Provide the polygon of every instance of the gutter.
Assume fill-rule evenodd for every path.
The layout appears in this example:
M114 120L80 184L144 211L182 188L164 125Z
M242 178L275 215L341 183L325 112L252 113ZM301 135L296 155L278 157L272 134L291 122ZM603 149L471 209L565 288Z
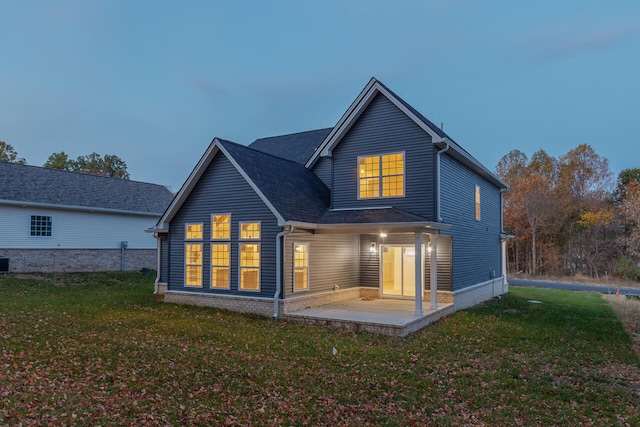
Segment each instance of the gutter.
M441 194L440 183L441 183L440 174L440 155L448 150L450 146L447 142L443 142L445 143L445 147L436 152L436 158L436 214L437 222L443 222L441 215L441 202L440 198Z
M281 249L284 236L290 233L295 229L292 225L286 229L278 233L276 237L276 291L274 295L274 311L273 318L279 318L279 300L282 288L282 272L283 268L282 263L282 256Z

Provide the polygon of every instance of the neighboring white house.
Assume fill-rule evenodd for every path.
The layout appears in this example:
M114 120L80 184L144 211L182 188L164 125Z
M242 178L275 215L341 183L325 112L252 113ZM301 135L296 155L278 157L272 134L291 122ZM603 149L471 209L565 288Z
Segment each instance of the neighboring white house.
M144 230L155 224L174 196L166 187L154 184L77 173L32 166L0 162L0 256L8 257L11 272L101 271L136 270L143 268L156 268L157 246L155 239Z

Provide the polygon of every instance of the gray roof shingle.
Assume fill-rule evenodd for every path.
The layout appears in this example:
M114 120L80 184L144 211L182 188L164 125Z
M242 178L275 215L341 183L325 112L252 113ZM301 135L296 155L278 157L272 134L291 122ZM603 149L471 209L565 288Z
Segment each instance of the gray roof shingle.
M428 222L426 218L393 207L387 208L367 209L345 210L330 210L325 213L319 222L321 224L365 224L388 223L405 223Z
M328 209L330 198L329 190L323 182L311 171L301 164L265 153L261 151L229 141L217 139L286 221L296 221L316 223Z
M333 128L324 128L310 131L278 136L257 139L248 146L254 149L263 152L301 164L305 164L313 154Z
M143 213L161 214L172 200L173 194L165 187L160 185L91 175L33 166L10 163L0 162L0 200L60 206L102 209Z

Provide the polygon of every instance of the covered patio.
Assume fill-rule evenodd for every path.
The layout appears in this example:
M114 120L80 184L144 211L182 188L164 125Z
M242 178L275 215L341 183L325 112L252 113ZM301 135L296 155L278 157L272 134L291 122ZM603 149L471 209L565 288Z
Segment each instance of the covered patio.
M420 314L416 314L415 301L406 299L396 299L373 297L361 297L299 310L287 313L284 318L288 320L298 321L310 324L346 329L352 331L358 331L404 337L432 323L441 318L454 312L453 303L440 303L435 310L426 309Z

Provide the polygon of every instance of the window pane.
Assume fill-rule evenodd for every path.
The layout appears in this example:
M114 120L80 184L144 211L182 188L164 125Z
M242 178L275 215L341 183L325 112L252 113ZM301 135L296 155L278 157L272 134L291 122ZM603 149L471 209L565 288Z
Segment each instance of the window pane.
M229 244L211 244L212 263L211 261L212 266L229 266L229 262L230 258L229 253Z
M186 266L186 273L185 282L186 286L201 286L202 282L202 266Z
M203 236L202 231L202 224L186 224L186 239L202 239Z
M392 176L388 177L383 177L383 197L395 197L404 195L404 183L403 176Z
M480 187L476 185L475 190L475 219L479 222L481 218L480 203Z
M244 290L259 290L259 268L241 268L241 279L240 288Z
M229 288L229 268L225 267L212 267L211 284L211 288Z
M379 178L367 178L363 179L360 179L360 198L372 198L379 197Z
M240 267L259 267L260 261L259 244L242 244L240 247Z
M36 215L32 215L30 218L30 236L43 237L48 237L52 236L52 216Z
M240 239L260 239L260 222L254 223L240 223Z
M186 247L185 255L186 265L202 265L202 244L187 244Z
M212 239L230 239L230 215L212 215Z
M308 288L308 268L296 268L294 272L294 290L298 291L299 290L304 290Z
M369 157L360 158L359 165L359 175L361 178L370 177L376 177L380 175L380 167L379 163L380 161L379 156L373 156Z

